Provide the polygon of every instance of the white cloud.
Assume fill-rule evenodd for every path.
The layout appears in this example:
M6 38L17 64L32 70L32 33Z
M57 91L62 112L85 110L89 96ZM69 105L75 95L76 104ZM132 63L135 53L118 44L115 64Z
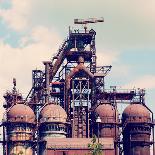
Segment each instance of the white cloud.
M146 75L144 76L139 78L129 83L122 87L127 88L135 88L133 87L138 88L153 89L155 89L155 75Z
M51 28L50 30L49 28L42 26L36 26L38 27L34 27L32 30L30 36L29 34L20 39L20 41L19 46L22 47L29 45L27 44L32 44L32 42L34 43L38 43L38 42L44 45L47 45L48 48L50 46L52 48L60 44L60 39L61 41L60 35L56 30Z
M48 1L28 0L13 0L9 0L12 2L12 6L8 9L0 9L0 15L7 25L6 26L18 31L23 32L28 32L26 31L39 25L44 25L49 28L54 22L54 25L62 27L61 32L62 32L65 24L65 28L72 23L74 18L80 18L97 17L104 16L105 19L104 28L100 28L98 36L103 34L105 38L104 43L103 43L105 47L111 47L119 49L130 48L142 48L146 47L150 48L154 48L155 33L154 29L155 25L155 10L154 8L155 4L154 0L147 1L143 0L129 1L118 0L117 2L113 1L99 0L90 2L87 0L84 2L79 0L74 8L74 2L70 1L72 0L56 1L52 0ZM89 10L85 11L85 8L89 8ZM93 12L91 11L93 8Z
M119 60L119 56L121 52L120 51L112 50L108 49L98 48L97 53L97 65L100 65L98 66L103 65L112 65L112 63L117 62Z
M32 70L37 68L39 69L43 69L43 66L42 61L48 60L51 58L52 54L56 52L59 44L61 43L61 38L57 32L51 29L49 29L40 26L35 28L29 36L30 37L26 36L25 35L26 41L30 43L26 44L24 43L22 47L18 47L14 48L7 44L2 41L0 43L0 63L1 61L0 70L1 75L0 78L0 87L1 85L0 94L0 102L3 103L2 97L6 90L13 88L10 86L12 81L12 78L17 78L17 86L21 91L22 93L23 91L26 96L31 87L31 76ZM1 112L0 118L2 117L2 113ZM31 42L29 42L30 38Z
M2 17L4 21L6 21L7 22L9 27L15 30L20 31L24 30L29 24L28 19L30 15L31 9L31 1L33 0L26 0L21 2L20 0L12 0L11 3L11 8L7 9L1 9L0 12L0 17Z

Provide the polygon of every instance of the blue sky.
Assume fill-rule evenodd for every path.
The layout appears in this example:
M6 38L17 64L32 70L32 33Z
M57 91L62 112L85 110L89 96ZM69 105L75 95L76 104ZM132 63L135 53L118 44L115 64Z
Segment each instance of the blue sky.
M0 70L1 73L0 78L0 94L1 108L3 101L3 95L7 89L11 89L11 84L13 76L17 78L17 86L25 96L31 87L31 70L35 68L43 68L42 61L50 59L52 55L56 52L63 39L67 38L68 30L68 26L73 26L73 18L104 17L105 22L101 24L102 23L88 26L95 29L97 33L96 41L98 60L98 65L112 65L113 67L106 79L106 86L113 85L118 85L118 88L131 88L135 87L145 88L147 92L146 99L147 105L155 112L155 70L154 68L155 58L155 1L153 0L106 0L89 0L81 1L65 0L61 1L51 0L0 0L0 63L1 61Z

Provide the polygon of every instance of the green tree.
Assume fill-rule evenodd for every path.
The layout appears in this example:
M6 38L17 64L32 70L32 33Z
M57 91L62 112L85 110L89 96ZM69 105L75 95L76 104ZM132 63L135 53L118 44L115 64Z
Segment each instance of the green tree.
M93 137L91 141L93 143L89 144L88 143L88 148L89 148L92 154L93 155L103 155L102 152L102 144L97 142L97 138L96 135L93 135Z

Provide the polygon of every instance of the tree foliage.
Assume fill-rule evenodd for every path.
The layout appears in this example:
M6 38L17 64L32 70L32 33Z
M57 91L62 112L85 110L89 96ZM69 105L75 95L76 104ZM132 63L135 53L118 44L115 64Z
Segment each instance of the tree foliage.
M89 144L88 143L88 147L91 151L92 155L103 155L102 150L102 144L97 142L97 138L96 135L93 135L93 137L91 141L93 143Z

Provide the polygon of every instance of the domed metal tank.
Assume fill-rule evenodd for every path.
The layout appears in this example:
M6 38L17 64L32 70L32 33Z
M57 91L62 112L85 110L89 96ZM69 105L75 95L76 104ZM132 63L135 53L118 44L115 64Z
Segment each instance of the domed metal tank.
M35 119L35 115L32 109L28 106L22 103L18 104L16 104L9 109L7 113L7 121L5 122L6 124L7 132L8 138L7 136L8 146L9 144L8 150L9 154L18 154L22 153L24 155L32 155L34 154L34 150L32 148L32 144L34 133Z
M67 115L65 111L61 106L54 103L47 103L42 109L40 113L40 124L39 131L40 139L43 141L49 141L54 139L55 138L66 138L66 125ZM45 153L46 146L41 144L39 148L40 155L44 155Z
M45 108L44 106L40 113L40 135L43 139L46 138L51 137L49 138L56 137L65 138L66 136L66 123L67 115L64 109L59 105L57 105L53 103L48 103L50 104L45 105Z
M151 119L149 110L143 105L137 102L135 102L126 107L122 115L122 123L123 139L124 155L150 155L150 146L151 124Z
M115 109L114 106L111 105L111 103L103 103L99 105L95 110L95 115L100 117L101 118L100 129L100 137L109 137L116 138L116 137L118 134L118 130L117 126L118 120L118 113Z

